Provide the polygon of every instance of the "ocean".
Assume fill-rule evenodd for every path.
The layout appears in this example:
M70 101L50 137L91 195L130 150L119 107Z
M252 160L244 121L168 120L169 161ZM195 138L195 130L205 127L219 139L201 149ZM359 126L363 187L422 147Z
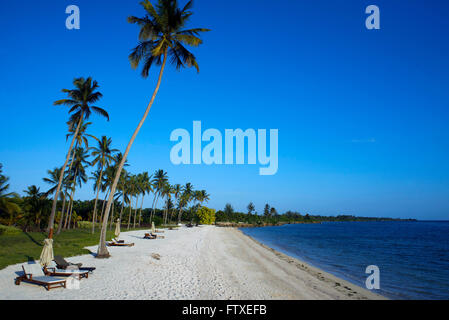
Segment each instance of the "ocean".
M243 233L274 249L301 260L341 278L365 288L365 282L369 274L365 273L367 265L376 265L379 269L380 289L371 289L375 292L392 299L449 299L449 221L388 221L384 222L329 222L318 224L293 224L281 226L254 228L240 228Z

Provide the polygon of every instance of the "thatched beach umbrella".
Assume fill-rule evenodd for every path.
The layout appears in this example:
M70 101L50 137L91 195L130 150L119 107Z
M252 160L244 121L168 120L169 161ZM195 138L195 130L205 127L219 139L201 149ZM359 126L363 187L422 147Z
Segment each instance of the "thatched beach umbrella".
M117 221L115 231L115 236L118 240L118 238L120 234L120 219L117 219Z
M40 260L40 264L44 267L48 266L54 258L53 249L53 239L45 239L44 241L44 245L43 249L41 253Z

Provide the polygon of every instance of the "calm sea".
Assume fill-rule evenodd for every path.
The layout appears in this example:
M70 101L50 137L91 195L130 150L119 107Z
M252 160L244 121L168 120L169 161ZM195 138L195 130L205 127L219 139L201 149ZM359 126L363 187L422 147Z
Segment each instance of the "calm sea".
M337 276L365 288L365 281L368 276L365 272L367 265L378 265L380 272L380 290L372 290L391 299L449 299L449 221L421 221L415 222L395 221L393 222L333 222L318 224L295 224L276 227L250 228L240 228L243 232L270 247L286 254L300 259Z

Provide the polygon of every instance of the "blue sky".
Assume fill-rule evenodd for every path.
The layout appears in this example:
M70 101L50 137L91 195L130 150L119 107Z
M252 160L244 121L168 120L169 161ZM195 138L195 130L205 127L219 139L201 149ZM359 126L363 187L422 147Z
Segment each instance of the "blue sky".
M239 211L252 200L260 213L267 202L280 211L295 210L305 213L329 215L342 214L439 219L449 219L449 89L448 1L360 1L336 0L330 1L248 0L242 1L196 0L190 27L207 27L214 31L203 35L204 45L194 49L201 71L198 75L192 68L178 72L171 66L165 73L159 94L148 118L135 143L129 157L131 173L161 169L168 171L171 183L191 182L197 189L206 189L211 195L210 206L219 209L229 202ZM91 76L99 82L104 97L98 104L109 111L110 123L93 115L90 134L112 137L114 148L124 149L148 102L154 87L157 69L146 80L130 67L127 56L137 42L137 27L126 22L128 15L144 16L138 1L26 1L0 3L1 66L0 91L2 118L0 129L0 160L11 182L11 190L20 192L33 184L46 188L42 180L47 170L62 165L68 145L65 140L67 108L52 106L53 101L64 97L60 90L72 87L73 77ZM258 176L259 165L208 166L204 165L174 166L170 161L170 133L177 128L191 129L194 120L200 120L204 129L279 129L279 170L275 176ZM71 4L79 5L81 13L81 30L65 29L65 7ZM372 3L378 5L381 12L381 30L365 29L365 8ZM82 199L94 198L91 182L76 193ZM145 203L149 207L152 203L148 197Z

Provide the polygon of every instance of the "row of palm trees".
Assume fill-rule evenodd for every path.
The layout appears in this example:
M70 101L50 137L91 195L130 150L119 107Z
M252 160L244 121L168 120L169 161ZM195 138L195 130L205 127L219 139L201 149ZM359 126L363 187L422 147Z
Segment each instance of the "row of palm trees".
M92 123L82 123L76 137L73 133L73 126L69 122L69 133L67 137L73 136L75 140L75 145L70 158L68 168L64 174L60 196L62 203L61 213L56 234L65 229L70 229L72 224L73 204L77 187L80 187L90 179L94 180L93 190L96 194L92 216L92 234L94 233L96 224L103 221L106 200L110 194L112 182L123 156L118 150L112 148L112 139L104 136L99 139L92 135L87 133L87 128ZM150 176L147 172L133 174L123 169L114 197L115 201L121 202L119 218L122 222L123 209L129 207L128 222L128 230L131 225L132 211L134 215L132 224L133 228L141 225L143 204L146 195L153 194L153 198L150 223L153 219L155 209L160 199L165 199L163 223L172 222L175 208L179 210L177 222L180 222L182 210L191 202L200 204L209 200L209 196L205 190L195 191L189 182L184 187L179 184L173 185L169 183L167 173L163 170L158 170ZM54 194L57 190L62 168L57 168L48 171L48 177L44 178L44 181L52 186L45 194L46 196ZM105 194L99 215L99 200L100 192ZM88 177L87 171L90 166L98 168L93 171L92 177ZM111 226L114 219L114 207L108 221ZM89 147L89 139L93 139L97 142L96 146ZM140 209L137 207L140 198ZM94 157L92 161L88 161L90 157ZM125 167L129 166L125 162Z

